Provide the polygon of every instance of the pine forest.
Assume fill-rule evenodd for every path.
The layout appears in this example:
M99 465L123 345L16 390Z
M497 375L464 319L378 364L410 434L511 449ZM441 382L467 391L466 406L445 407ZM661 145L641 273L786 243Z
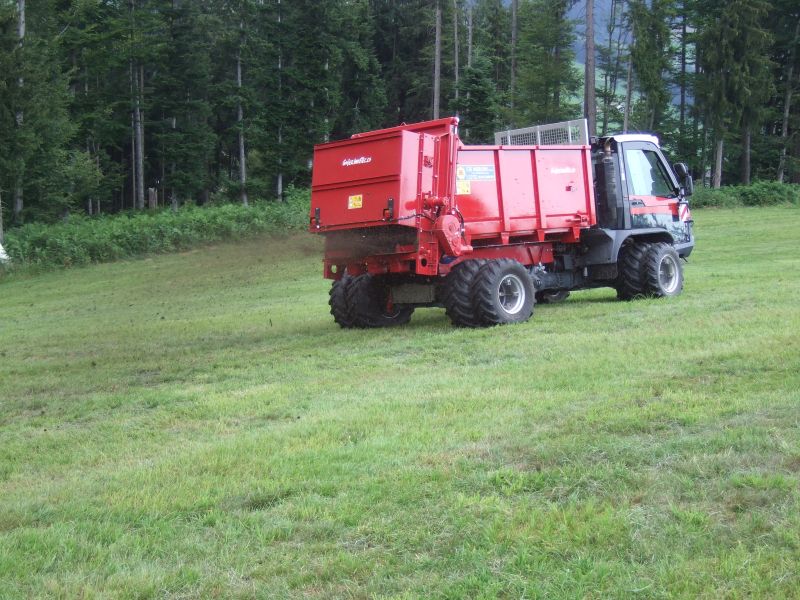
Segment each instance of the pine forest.
M0 198L5 228L32 221L56 221L78 211L91 215L192 203L280 201L291 187L309 185L314 144L373 129L458 114L464 141L491 144L495 130L586 117L595 135L624 131L655 131L672 159L687 162L698 185L715 187L759 180L800 183L800 63L800 2L791 0L232 0L0 0Z

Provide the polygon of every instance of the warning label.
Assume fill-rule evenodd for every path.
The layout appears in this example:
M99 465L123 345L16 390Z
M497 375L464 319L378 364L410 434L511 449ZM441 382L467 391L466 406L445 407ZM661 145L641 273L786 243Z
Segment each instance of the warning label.
M363 195L354 195L348 197L348 209L358 209L362 208L363 204Z
M494 165L459 165L456 170L457 180L464 181L495 181L495 169Z
M456 195L467 195L471 194L471 181L457 180L456 183Z

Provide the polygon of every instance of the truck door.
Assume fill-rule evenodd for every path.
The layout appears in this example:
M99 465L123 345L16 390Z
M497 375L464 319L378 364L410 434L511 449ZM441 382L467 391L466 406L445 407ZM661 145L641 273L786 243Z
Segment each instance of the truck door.
M679 185L658 147L650 142L637 141L622 143L632 229L648 229L657 228L667 230L677 239L684 236L684 224L680 222L678 209L679 195Z

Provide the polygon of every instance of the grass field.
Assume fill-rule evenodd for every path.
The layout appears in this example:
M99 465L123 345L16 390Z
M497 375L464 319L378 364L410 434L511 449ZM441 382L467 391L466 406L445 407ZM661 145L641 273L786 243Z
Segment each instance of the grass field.
M686 268L685 294L675 299L617 303L612 289L577 293L562 305L539 306L528 324L483 330L452 329L442 309L418 310L408 327L386 330L340 330L327 312L328 283L321 278L320 244L310 236L223 244L186 253L0 281L0 598L298 597L353 598L800 597L800 209L771 208L696 211L697 248Z

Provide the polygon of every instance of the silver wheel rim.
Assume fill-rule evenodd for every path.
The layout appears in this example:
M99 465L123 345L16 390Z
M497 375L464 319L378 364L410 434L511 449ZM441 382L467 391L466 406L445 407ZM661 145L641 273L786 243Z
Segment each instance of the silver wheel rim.
M659 267L659 282L665 294L671 294L677 289L679 281L679 267L673 256L667 255L663 257L663 258Z
M519 313L525 302L525 289L522 281L517 275L509 274L502 278L498 287L498 300L500 305L506 313L513 315Z

